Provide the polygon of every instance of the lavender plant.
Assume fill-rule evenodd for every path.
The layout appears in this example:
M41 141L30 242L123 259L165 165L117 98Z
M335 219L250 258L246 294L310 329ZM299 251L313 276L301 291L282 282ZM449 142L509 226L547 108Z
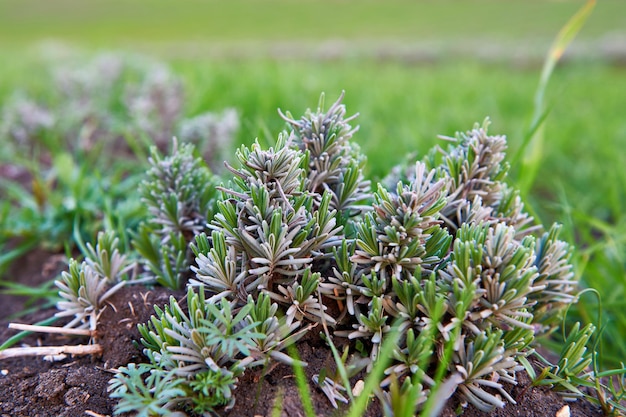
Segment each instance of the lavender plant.
M555 316L562 312L565 305L575 301L573 276L565 244L560 242L554 246L562 250L547 256L545 251L536 251L536 239L530 216L524 212L519 197L503 183L507 167L504 163L505 138L488 136L486 126L458 135L451 146L439 156L432 152L412 171L401 169L395 171L405 173L393 195L380 186L375 196L374 210L359 227L354 250L343 257L357 264L356 268L349 266L352 277L364 277L361 287L363 312L351 313L356 320L351 331L335 332L353 339L366 338L371 347L370 357L373 362L386 332L384 326L395 317L404 334L393 356L406 363L407 355L420 356L414 333L422 334L437 325L434 350L446 366L442 376L447 382L455 381L457 395L484 411L503 406L505 401L514 402L502 383L516 384L516 372L523 369L524 358L532 352L531 342L546 329L545 303L547 298ZM434 365L411 366L392 364L386 373L394 378L412 379L416 377L425 383L423 391L427 396L436 386ZM560 265L550 269L558 272L554 284L559 285L556 291L546 293L546 274L541 278L537 266L543 263ZM546 243L555 238L556 228L539 241ZM445 307L441 316L437 307L442 301ZM389 396L381 395L382 401L389 401Z
M191 259L190 241L205 230L211 209L210 204L214 196L212 175L202 160L194 155L194 147L190 144L180 144L174 138L171 155L164 157L154 146L150 160L151 167L146 179L140 186L140 192L151 216L148 222L142 224L134 240L134 245L143 258L143 264L147 275L162 285L175 289L184 284L188 276Z
M56 317L74 317L64 327L77 328L87 328L92 331L97 330L98 318L104 307L104 302L127 283L126 273L134 267L125 255L121 255L118 248L119 239L111 232L100 232L95 249L91 244L87 244L88 252L85 259L82 263L72 259L69 263L68 271L63 272L60 279L55 281L61 300L57 303L57 307L60 311L56 313Z
M140 329L149 365L123 367L111 384L112 395L121 400L118 412L133 410L134 404L156 404L156 416L183 406L203 413L231 403L238 378L248 369L273 360L292 364L293 360L282 351L319 323L325 328L330 347L334 349L333 339L343 340L346 348L337 369L344 369L348 353L358 365L349 369L375 368L379 360L389 361L376 391L388 416L401 411L413 414L433 401L454 395L484 411L515 401L507 390L527 364L536 337L549 331L566 306L576 301L574 277L569 259L571 247L558 239L558 225L541 236L515 190L506 184L505 137L488 135L487 124L456 136L446 150L439 149L412 166L395 169L395 187L388 189L381 185L373 193L362 172L364 158L350 141L357 128L352 128L340 99L327 110L307 111L299 121L286 114L287 128L267 150L257 144L237 150L237 167L226 165L233 179L217 188L221 193L214 211L209 210L211 180L184 149L175 147L171 158L153 156L151 178L143 185L143 195L155 218L136 241L138 250L150 261L152 273L178 276L173 280L161 278L161 282L181 283L190 271L186 312L174 299ZM313 380L335 406L354 397L347 371L339 378L329 378L323 370ZM177 398L157 393L165 378L184 393ZM392 333L396 338L389 354L381 348ZM187 259L192 250L196 263L171 261L175 255ZM406 394L413 402L400 408L396 402ZM173 249L158 254L159 246ZM148 376L135 383L140 373Z
M319 275L311 274L310 267L316 263L325 262L335 245L339 244L342 227L337 225L337 210L330 210L331 194L327 191L322 195L305 190L305 171L303 167L304 155L288 146L287 134L279 136L276 147L263 151L257 143L250 149L243 147L236 153L242 168L227 167L235 174L232 186L228 188L221 187L224 197L231 196L218 203L218 211L210 226L213 230L213 250L206 253L197 249L197 266L191 268L197 274L191 285L203 285L218 298L225 296L233 300L245 301L249 293L255 296L261 291L267 292L270 298L290 307L296 300L301 309L293 314L321 317L325 308L313 294L317 286ZM205 234L198 238L198 247L207 249L212 246ZM227 287L227 295L219 290ZM301 286L306 280L307 286Z
M54 84L61 100L56 111L59 128L65 138L66 147L74 151L87 151L100 148L104 142L113 142L119 119L115 113L110 110L115 100L114 95L117 87L122 79L125 63L121 56L114 54L101 54L88 61L81 64L65 62L53 69Z
M245 370L255 366L264 365L272 358L286 363L293 363L292 359L280 351L297 340L304 332L292 333L296 326L289 325L275 316L277 305L271 304L268 297L262 294L254 301L250 295L246 304L236 309L236 303L223 299L216 303L207 303L202 286L196 291L190 286L187 297L187 315L173 297L164 309L157 308L157 315L148 323L139 327L146 354L152 364L137 367L133 364L119 369L118 374L111 384L112 397L121 399L117 412L141 410L136 404L155 404L151 415L169 415L176 406L185 405L199 414L212 411L219 407L234 405L232 392L238 380ZM139 374L150 373L144 381L140 379L135 382ZM173 387L177 387L176 396L169 395Z
M305 154L306 160L306 175L305 186L307 190L320 196L327 190L332 193L331 207L341 213L344 221L348 218L359 214L370 209L367 204L361 204L370 198L370 182L364 179L362 169L366 159L356 144L350 141L354 133L358 130L358 126L354 128L349 124L359 115L356 114L346 118L346 108L341 103L343 96L343 92L339 98L326 112L322 111L324 100L323 93L316 113L309 109L299 120L293 119L290 113L280 114L287 123L291 133L291 147L299 150Z

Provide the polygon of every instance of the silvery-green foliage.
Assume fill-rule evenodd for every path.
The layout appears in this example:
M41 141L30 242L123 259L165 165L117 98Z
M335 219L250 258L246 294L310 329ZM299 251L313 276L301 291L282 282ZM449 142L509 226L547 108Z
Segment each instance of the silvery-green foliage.
M524 204L522 201L518 190L503 182L500 188L500 196L498 201L493 207L492 217L513 227L516 231L516 235L520 237L536 232L541 228L533 223L534 218L524 211Z
M419 265L426 272L444 256L450 241L448 234L441 226L437 215L447 202L444 195L445 184L443 180L434 181L435 170L426 173L425 165L417 163L415 173L415 179L409 186L399 183L395 194L390 193L380 185L375 195L374 211L366 214L364 221L357 225L357 247L351 260L363 269L361 273L375 272L388 282L392 276L403 277L412 275Z
M362 274L357 274L357 264L351 261L350 257L354 252L355 241L348 243L348 239L344 239L339 247L334 248L334 254L333 258L336 264L332 269L332 275L329 274L324 281L319 286L320 292L330 299L341 300L341 302L345 302L347 311L350 315L354 315L358 304L368 300L362 296L362 291L365 287Z
M424 160L429 167L437 170L438 177L445 179L448 183L447 202L446 206L441 210L440 215L447 225L453 232L464 223L474 220L482 220L488 215L492 214L492 206L498 204L501 199L501 192L504 186L503 181L507 174L509 166L504 162L506 146L506 140L504 136L490 136L487 130L490 121L486 120L483 126L475 125L473 129L467 132L458 132L454 138L444 137L450 143L445 150L439 147L433 150Z
M381 383L381 387L386 387L398 380L413 379L404 377L417 375L419 380L425 382L430 386L434 385L434 381L425 373L424 368L433 352L432 348L432 344L429 339L433 333L431 329L427 329L417 332L412 327L406 331L406 336L400 345L393 352L395 364L386 369L385 373L387 376Z
M565 306L576 299L572 294L575 288L569 260L570 247L557 239L557 227L537 240L531 217L525 212L517 191L504 182L508 166L504 161L505 139L501 136L488 136L485 125L456 136L446 151L432 153L414 168L397 170L399 181L394 193L380 185L374 196L373 210L356 225L356 241L344 243L336 252L334 272L319 286L327 297L348 304L339 323L352 329L339 328L334 335L367 341L370 359L374 361L392 321L403 333L382 386L389 387L392 382L418 378L425 383L420 392L429 395L434 373L433 363L418 361L432 352L439 356L450 350L443 384L450 393L455 393L484 411L514 401L505 391L503 383L516 384L515 372L521 369L524 357L532 352L530 345L537 335L543 334L548 311L558 318ZM415 334L427 334L432 331L432 351L425 342L417 343ZM381 396L384 404L391 397L387 394ZM497 396L492 395L493 389L501 393Z
M489 393L491 389L504 391L502 382L515 383L515 372L523 368L519 359L530 353L529 344L534 336L532 308L534 303L529 300L529 293L539 290L532 285L538 275L534 262L534 238L526 237L521 241L515 240L515 229L502 223L494 225L479 223L463 225L457 232L449 254L441 258L431 272L425 273L419 266L411 274L393 273L390 285L369 285L371 290L361 292L366 296L372 295L367 307L369 313L358 316L354 331L347 335L351 338L369 338L371 353L375 355L386 333L383 325L394 316L396 325L403 334L393 354L393 362L386 372L387 376L382 385L387 387L395 378L399 381L416 378L426 384L421 390L428 396L433 385L434 365L428 360L432 353L440 355L449 348L452 354L446 365L444 386L483 410L505 405L503 400ZM505 400L513 402L511 396L503 394Z
M284 209L292 207L290 199L303 195L304 188L303 179L304 171L302 167L304 155L298 151L288 148L286 143L287 137L281 133L275 146L264 151L257 141L251 148L244 146L237 150L236 156L241 168L237 169L228 165L228 169L235 175L233 179L236 185L241 191L223 188L223 191L241 199L248 199L263 191L267 191L267 196L264 201L257 200L252 203L261 203L262 215L266 215L271 208L279 207Z
M65 327L87 328L91 330L96 330L99 315L104 307L104 302L126 283L126 273L135 266L128 261L125 255L120 254L118 247L119 240L113 231L99 233L95 248L88 242L86 246L85 260L81 263L73 259L69 263L68 271L62 272L61 278L54 283L59 289L59 295L62 300L57 303L57 307L60 311L54 314L58 317L74 317Z
M301 321L293 321L289 322L285 317L277 317L278 305L272 302L269 296L262 292L258 296L246 320L251 324L255 324L253 331L266 336L254 339L251 354L256 360L250 366L263 363L264 365L270 358L288 364L293 364L295 360L283 352L285 348L294 343L308 332L314 326L311 325L300 328Z
M216 302L225 297L233 299L241 294L247 294L254 291L262 281L262 277L251 280L248 273L248 263L246 253L231 245L227 246L224 233L219 231L212 231L210 242L205 234L197 237L196 244L193 248L196 255L196 266L190 266L196 274L196 278L189 281L193 285L202 285L213 295L209 298L209 302Z
M152 317L150 322L139 326L145 353L153 365L162 372L170 372L176 377L184 380L183 385L188 395L178 399L177 403L193 402L196 397L192 392L201 387L201 383L204 378L227 383L219 390L225 401L224 406L232 401L231 391L245 367L255 361L251 353L256 340L265 338L264 334L252 331L258 323L248 321L248 315L254 304L247 304L232 315L231 303L223 299L219 304L206 303L202 289L195 293L190 287L187 298L187 313L185 313L176 300L172 297L169 304L162 309L155 307L157 315Z
M327 307L321 302L320 298L316 296L320 278L320 273L312 273L309 267L303 273L301 278L291 285L285 287L280 285L278 287L278 293L268 292L269 297L281 303L289 306L286 312L287 324L302 322L305 318L313 322L325 322L329 324L335 324L334 318L326 313Z
M535 232L540 228L533 224L533 218L524 211L524 205L519 196L519 192L505 182L510 165L505 161L506 137L501 135L493 136L488 134L489 121L487 118L482 126L477 124L470 131L457 133L454 137L440 137L448 142L447 148L435 147L422 159L429 169L436 169L437 173L436 177L445 180L447 185L447 204L438 214L452 234L464 223L479 222L492 223L503 222L515 227L517 234L521 237ZM394 168L389 176L384 179L383 184L392 185L398 181L409 182L414 179L414 172L411 167L402 165Z
M112 95L114 91L113 86L120 77L124 68L125 63L123 57L117 54L106 53L98 55L89 60L78 65L74 62L70 63L66 62L56 67L53 71L53 77L56 85L60 92L67 98L76 102L71 105L77 107L83 106L92 109L96 107L93 102L103 99Z
M508 325L526 328L532 327L524 321L533 317L529 310L533 304L528 299L529 293L539 290L532 286L538 275L533 262L534 239L529 237L520 242L514 239L515 229L500 223L493 227L488 227L483 224L465 225L458 231L449 265L444 269L439 271L440 277L452 286L457 285L461 289L471 287L475 300L474 305L466 318L470 323L481 323L473 330L477 333L482 332L488 324L492 323L502 329Z
M317 384L327 397L331 403L335 408L338 408L338 401L345 403L349 403L349 399L346 396L346 388L340 383L330 378L324 377L320 382L320 375L314 375L312 378L313 382Z
M150 139L162 152L168 149L172 136L180 136L182 140L194 143L211 167L217 167L224 151L230 148L233 137L239 125L237 112L231 108L220 112L207 112L188 119L184 119L184 93L182 81L164 64L146 57L115 53L103 53L86 60L81 57L64 56L60 64L55 62L51 76L54 88L52 98L55 102L54 106L18 91L4 104L0 124L0 135L13 139L11 145L17 145L11 152L19 155L32 148L43 135L52 133L63 136L65 147L75 151L91 151L105 147L115 148L117 152L129 150L122 136L127 135L135 139ZM122 102L117 101L118 94L122 95Z
M388 332L391 328L390 323L390 317L385 312L383 305L383 298L379 296L374 296L369 303L367 315L361 314L357 316L357 322L351 326L355 329L347 334L348 339L365 338L371 342L371 348L369 356L372 363L377 359L384 333ZM334 332L340 336L346 334L346 332Z
M131 363L118 369L115 378L111 379L108 388L111 398L120 399L115 410L115 415L132 412L138 417L169 416L175 416L171 409L182 399L186 397L186 392L182 387L185 381L181 378L176 377L172 371L167 372L150 364L138 364Z
M350 124L359 114L345 118L346 108L341 102L343 98L343 92L338 100L326 111L323 110L324 94L320 99L320 103L316 111L307 110L300 119L296 120L288 113L282 116L288 124L291 132L290 145L306 154L306 163L304 167L306 174L306 189L320 196L327 190L332 193L331 207L343 215L344 220L370 209L366 203L370 196L370 182L364 179L362 169L365 162L365 156L361 154L357 145L350 140L359 127L353 128Z
M293 359L281 352L305 333L296 331L298 323L290 324L276 316L277 307L265 294L260 294L256 301L249 297L247 303L237 308L234 303L223 298L217 303L207 302L204 296L204 290L201 286L196 293L191 286L187 293L187 313L173 297L163 309L155 307L156 313L147 324L139 326L145 353L152 363L146 369L152 378L173 380L183 393L178 395L175 401L160 402L159 406L171 411L175 405L187 404L197 412L211 411L218 406L233 405L232 391L235 387L239 377L247 368L265 365L271 359L291 364ZM151 390L142 390L143 385L154 384L149 378L144 382L134 382L128 378L135 375L127 367L111 381L111 388L117 398L126 398L124 406L145 397L147 402L153 398Z
M380 184L372 196L361 172L363 159L349 141L356 129L351 128L340 98L328 111L307 112L300 120L285 116L291 131L280 135L275 146L265 149L257 143L236 151L238 167L227 165L233 180L217 188L222 192L213 216L208 217L207 234L184 216L169 216L166 203L159 206L166 220L152 224L157 233L140 235L138 247L146 258L158 259L158 245L177 241L172 237L179 232L180 257L191 236L196 236L190 247L195 256L185 312L174 299L140 329L146 354L154 367L184 379L186 396L180 400L191 407L209 403L208 409L231 400L231 390L244 369L274 360L292 362L282 351L318 323L328 329L329 337L345 337L349 348L362 354L362 366L372 370L391 328L401 332L377 394L387 414L407 408L416 413L431 396L442 403L453 394L485 411L515 401L506 390L516 383L516 374L526 363L536 337L548 330L546 319L554 320L574 298L575 283L569 259L570 247L558 239L558 226L540 238L516 191L506 184L505 137L487 135L486 125L455 136L447 149L432 153L409 169L399 169L391 191ZM316 383L335 405L345 397L337 381L319 373ZM569 356L584 365L578 344ZM373 199L367 211L359 204ZM155 198L168 190L155 188ZM187 234L180 233L181 225L188 225ZM155 271L165 262L150 264ZM411 403L400 405L404 394Z
M86 328L90 330L96 330L99 316L104 306L104 301L124 285L124 281L118 283L111 287L107 278L103 276L86 262L79 263L75 260L70 260L69 271L64 271L59 280L55 281L55 285L59 288L59 295L62 300L57 303L57 307L60 311L54 314L58 317L74 317L65 327L76 328Z
M14 93L4 104L2 108L2 117L0 120L0 136L7 139L3 146L15 147L14 153L28 154L29 144L37 140L43 133L54 125L56 121L55 117L52 112L39 103L31 99L23 93ZM6 156L10 155L7 151Z
M461 132L453 138L445 138L452 142L447 150L443 151L443 173L450 181L448 206L443 210L445 215L454 213L460 200L472 201L476 195L481 197L485 205L489 206L499 200L499 192L509 167L505 161L506 138L502 136L489 136L487 130L489 124L487 120L482 126L475 125L473 129L465 133Z
M149 281L155 281L159 284L169 288L176 289L180 288L187 279L189 272L189 266L190 262L188 254L188 243L184 235L172 233L169 237L167 244L163 245L160 238L155 234L150 226L146 224L141 224L137 233L133 235L133 245L139 254L141 255L145 278Z
M515 372L524 369L515 359L515 355L507 354L502 339L502 330L495 330L483 334L479 334L470 340L464 340L466 336L462 334L458 343L459 347L455 352L453 361L456 365L456 369L461 375L463 382L458 385L458 391L478 409L487 412L496 407L504 407L505 403L503 398L512 403L516 403L503 387L502 382L516 384ZM490 388L497 391L500 395L494 395L483 388Z
M419 383L414 384L410 378L403 378L400 384L399 379L394 376L390 379L387 390L377 392L385 416L403 416L415 414L415 410L427 400L427 390L423 390L423 385Z
M167 287L178 288L185 282L189 274L191 254L188 244L193 238L206 230L207 222L211 209L210 205L215 193L211 174L202 160L194 155L194 146L190 144L180 144L174 139L171 154L165 157L154 147L149 160L151 167L140 187L141 198L147 205L151 218L141 226L134 240L134 245L144 259L144 265L149 275L154 276L157 282Z
M483 213L478 220L490 220L494 222L502 222L515 226L517 234L522 236L538 230L532 224L532 217L523 211L523 205L517 191L511 188L504 182L508 173L509 165L505 160L506 138L500 135L492 136L488 134L489 121L487 118L481 127L477 123L472 130L464 133L460 132L453 138L444 138L451 142L446 150L440 150L441 157L429 156L426 160L438 169L439 175L449 179L448 203L440 214L452 231L468 221L466 213L479 210L479 206L484 207ZM470 209L468 205L476 206Z
M87 251L85 262L110 284L118 282L123 280L126 273L130 271L135 265L127 260L127 256L120 253L119 248L119 239L113 231L107 232L98 232L97 241L95 248L89 241L86 245Z
M202 160L194 155L195 147L188 143L179 143L175 138L172 143L172 149L169 155L165 156L153 147L149 161L151 167L147 174L147 178L141 183L140 192L143 200L147 205L152 217L150 221L155 231L161 238L162 243L166 243L171 233L181 233L189 240L205 230L209 208L209 203L213 195L211 189L213 185L211 174Z
M65 62L54 69L53 74L54 82L61 99L60 104L55 110L58 120L58 128L66 138L67 146L75 150L90 150L102 140L113 141L116 127L117 115L111 109L115 100L114 95L122 79L122 74L126 66L125 60L122 56L114 54L101 54L85 62Z
M534 313L537 321L545 325L554 324L554 318L558 319L558 313L565 306L576 301L574 290L577 283L574 279L573 267L570 261L572 250L569 244L558 239L561 226L553 225L548 232L544 233L537 242L537 254L535 262L539 275L534 284L542 289L531 294L530 299L536 302Z
M229 188L221 187L225 198L218 202L218 210L209 227L214 230L211 241L205 236L200 236L197 240L195 249L197 266L191 266L197 277L190 283L205 286L214 300L225 297L242 303L246 302L249 293L256 298L261 290L277 301L289 307L303 289L302 285L311 276L308 268L316 262L322 262L340 242L339 235L342 229L337 223L335 210L330 209L332 194L326 190L322 196L311 195L305 188L305 171L302 167L304 158L302 153L287 146L285 135L281 135L276 145L266 150L262 149L258 143L249 148L244 146L237 152L240 168L228 167L235 176ZM297 302L304 303L299 310L291 310L298 321L304 318L320 321L323 317L331 321L330 317L325 316L315 294L306 289L307 296ZM302 309L306 304L306 314Z
M559 356L559 361L555 364L549 364L534 382L537 385L549 385L567 399L573 400L586 396L580 386L600 386L597 381L593 381L596 377L589 368L593 361L593 353L589 352L587 347L596 329L594 325L589 323L581 328L580 323L576 322L570 331L566 339ZM605 398L600 401L606 401L603 408L605 412L609 411L606 407L607 405L615 411L620 408L623 412L624 406L614 399L620 396L613 396L613 398ZM613 405L606 404L613 402ZM623 375L623 370L619 374Z

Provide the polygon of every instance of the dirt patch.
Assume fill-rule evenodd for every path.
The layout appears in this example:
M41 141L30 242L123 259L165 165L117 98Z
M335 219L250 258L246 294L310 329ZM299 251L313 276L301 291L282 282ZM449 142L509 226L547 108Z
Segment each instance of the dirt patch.
M172 294L171 290L130 286L122 289L110 298L100 320L98 342L104 348L101 357L86 357L68 358L52 364L39 358L25 358L9 359L1 361L0 392L0 414L15 416L77 416L89 411L106 415L112 415L115 401L108 398L107 385L113 374L113 369L131 362L142 362L147 360L134 342L140 337L136 324L146 322L154 312L153 305L164 306L172 295L182 302L185 296L182 292ZM270 416L277 400L282 408L282 416L304 416L292 367L285 365L279 365L264 369L258 369L247 372L240 380L234 408L223 412L223 416ZM299 356L310 365L304 369L308 380L324 366L333 371L334 363L331 353L319 336L312 334L301 341L298 346ZM36 346L87 343L87 338L78 339L46 334L34 334L21 341L25 345ZM321 391L311 391L311 397L317 415L341 415L328 401ZM47 309L25 317L22 321L28 323L44 319L54 314L55 309ZM6 328L8 320L1 321L0 340L4 341L14 333ZM372 417L381 414L375 403L366 415Z
M274 408L281 409L280 417L305 417L293 369L290 365L275 364L267 369L259 369L246 373L240 380L235 394L236 402L232 410L224 411L221 415L229 417L246 416L271 416ZM336 367L330 350L316 332L311 332L297 343L298 357L308 363L304 371L309 382L310 394L316 416L343 416L347 407L339 402L339 408L335 409L321 390L315 388L312 378L314 374L318 374L322 368L326 368L330 374L335 372ZM373 417L382 415L378 402L374 401L364 416ZM357 376L350 382L354 383L365 376L361 374Z
M4 275L5 279L10 282L14 282L34 288L38 287L52 280L59 275L62 271L67 269L67 259L65 255L40 249L34 249L12 263ZM32 307L27 297L9 295L4 293L4 288L0 285L0 320L2 320L19 313L28 308Z
M140 339L136 324L146 322L154 312L153 305L164 306L172 295L184 304L184 292L173 293L167 289L130 286L122 289L110 298L100 320L98 340L104 350L100 357L69 357L54 363L38 358L19 358L0 361L0 417L66 417L83 416L87 411L111 417L116 401L108 398L107 385L113 374L113 369L131 362L142 362L147 360L135 342ZM242 417L271 416L275 408L282 410L279 415L283 417L305 416L292 367L280 364L249 371L241 377L235 394L236 402L233 409L220 411L219 415L227 417ZM530 380L525 373L518 376L520 384L512 389L512 396L517 399L518 405L510 404L489 414L482 413L470 406L463 410L457 400L451 400L441 414L446 417L456 416L460 409L466 417L490 416L505 417L521 416L532 417L554 416L566 404L559 395L544 388L530 387ZM343 416L346 407L335 409L324 395L311 381L312 376L325 367L332 373L335 366L332 353L314 330L297 344L297 348L301 359L309 364L305 369L316 416ZM28 276L15 277L36 285L59 273L49 266L45 272L45 265L57 265L54 256L33 253L17 263L28 266ZM72 338L56 335L32 334L20 343L32 346L88 343L86 338ZM13 297L4 297L2 306L4 318L0 322L0 343L16 333L7 328L7 311L16 312L23 307L23 301ZM569 404L572 417L603 416L600 411L587 402L578 401ZM46 309L21 318L20 322L33 323L52 316L56 309ZM371 417L383 415L379 405L375 400L365 415ZM36 260L46 260L38 266Z
M113 374L112 369L130 362L144 361L143 355L132 341L140 339L136 324L146 322L154 311L152 306L166 304L171 292L160 288L156 290L128 287L121 290L109 299L109 303L102 314L98 342L104 348L101 357L84 357L68 358L52 363L36 357L3 360L0 364L2 371L0 378L0 410L2 415L19 416L78 416L90 411L102 414L112 414L114 402L108 397L107 385ZM42 346L87 343L88 339L41 334L32 334L20 343L32 346ZM20 320L29 324L54 315L55 309L46 309ZM0 340L6 340L16 332L7 329L7 319L1 321Z

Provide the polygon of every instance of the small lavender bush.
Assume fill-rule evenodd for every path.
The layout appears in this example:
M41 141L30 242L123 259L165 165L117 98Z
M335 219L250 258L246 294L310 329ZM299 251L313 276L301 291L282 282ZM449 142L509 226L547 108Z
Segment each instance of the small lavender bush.
M488 135L488 122L447 140L447 147L433 150L423 160L397 167L373 192L362 171L365 159L351 139L356 130L340 99L326 110L307 111L299 120L286 113L287 129L279 135L275 145L267 149L256 143L236 151L237 164L227 167L231 176L215 189L214 180L188 145L174 146L173 155L165 159L153 154L150 178L141 189L153 217L145 228L145 236L137 238L139 253L153 255L145 269L173 286L188 285L186 307L173 299L140 328L147 364L123 366L111 383L112 397L120 399L117 412L134 411L144 415L164 415L183 408L201 414L232 405L238 379L246 370L275 361L292 364L296 361L283 351L317 325L328 329L329 342L346 344L353 365L370 369L379 361L385 339L394 333L398 339L376 392L387 415L397 414L399 397L411 391L416 395L408 411L416 414L434 394L443 399L452 395L485 411L515 402L507 390L517 382L517 373L527 365L536 338L552 331L565 308L576 300L569 245L558 239L559 225L545 231L526 213L518 193L506 182L505 137ZM334 405L353 390L321 372L313 379Z

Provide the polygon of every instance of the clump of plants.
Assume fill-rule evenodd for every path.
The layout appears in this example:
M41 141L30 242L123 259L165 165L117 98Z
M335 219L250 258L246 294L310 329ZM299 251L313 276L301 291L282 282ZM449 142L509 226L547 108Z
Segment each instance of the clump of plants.
M153 151L150 171L139 190L151 216L135 234L128 258L120 256L113 235L102 235L95 249L90 246L85 264L74 263L58 284L67 299L58 306L74 319L70 325L96 329L97 314L79 309L86 298L95 306L119 286L138 280L173 288L188 287L185 303L172 298L166 306L155 306L155 315L138 329L146 362L121 367L110 383L111 397L119 400L115 413L133 412L151 417L185 411L204 416L232 406L239 378L249 370L279 362L297 367L306 365L286 351L310 332L321 334L335 357L337 372L319 369L311 382L337 407L339 403L366 404L371 394L376 395L386 416L406 416L426 410L431 416L450 396L486 412L516 401L509 392L523 369L534 375L538 384L555 385L571 398L584 395L579 386L595 382L587 370L590 360L585 347L594 327L573 330L557 366L549 365L538 378L529 360L538 339L554 330L567 307L576 301L576 283L570 259L572 247L559 239L559 225L544 230L527 214L517 191L506 183L505 138L488 134L488 122L446 140L448 145L396 170L375 191L363 173L365 159L351 139L356 130L340 99L324 111L323 95L316 112L309 110L299 119L283 114L288 127L268 149L257 143L236 150L236 164L227 166L228 176L217 179L190 145L175 142L169 157ZM365 369L376 382L364 391L359 375ZM131 268L140 272L126 277Z
M143 173L144 164L136 162L147 156L150 147L155 146L162 152L169 151L172 137L177 136L184 142L194 144L206 163L216 171L223 166L224 150L232 148L239 125L238 112L232 108L217 112L205 112L188 117L182 80L164 64L139 57L116 54L101 54L88 61L67 59L55 64L50 71L50 89L44 95L17 90L3 102L0 111L0 137L6 138L0 158L0 193L3 197L0 209L0 249L8 253L0 258L0 277L12 260L36 246L55 251L61 250L64 243L91 239L104 227L136 230L140 219L146 214L137 199L127 199L128 195L137 188L138 179ZM3 214L9 210L13 211L11 216Z
M388 414L394 414L395 396L417 389L412 408L415 413L440 387L485 411L514 401L507 389L527 363L535 338L551 330L565 307L576 300L569 246L558 239L558 225L543 233L532 221L515 190L506 184L505 137L488 135L487 123L448 139L448 148L435 150L410 168L399 169L395 188L387 189L380 184L373 193L362 172L365 159L351 140L356 131L339 100L326 111L320 107L298 119L286 114L287 129L268 150L257 144L237 150L237 166L227 166L232 178L218 187L215 211L189 246L196 257L189 267L187 306L183 307L174 299L139 329L148 363L121 368L111 384L112 396L120 399L117 412L147 410L158 415L180 407L203 413L232 403L238 377L252 367L267 365L269 361L294 362L283 350L307 332L327 329L328 343L346 346L345 366L353 369L372 368L381 357L381 347L392 332L397 341L376 392ZM347 400L354 387L319 373L314 380L334 404ZM211 192L205 191L189 201L179 200L178 205L196 205ZM160 240L163 248L177 244L175 239ZM161 212L168 212L166 197Z

